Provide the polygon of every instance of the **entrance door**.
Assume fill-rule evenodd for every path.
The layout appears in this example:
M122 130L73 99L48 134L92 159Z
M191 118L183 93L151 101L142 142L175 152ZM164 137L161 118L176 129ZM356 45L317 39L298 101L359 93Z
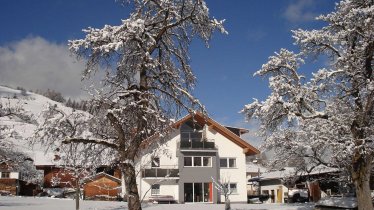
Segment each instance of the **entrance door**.
M184 183L184 201L187 202L193 202L193 183Z

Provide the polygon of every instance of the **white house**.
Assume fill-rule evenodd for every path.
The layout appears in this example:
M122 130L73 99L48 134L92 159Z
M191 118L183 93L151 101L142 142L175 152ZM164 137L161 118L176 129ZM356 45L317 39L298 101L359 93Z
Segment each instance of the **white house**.
M249 144L240 137L243 133L248 132L244 129L224 126L198 113L193 116L189 115L180 120L173 125L175 129L163 140L158 139L158 146L142 155L137 167L140 172L138 177L139 191L140 196L146 200L153 200L164 201L173 200L179 203L215 203L224 202L224 198L214 186L214 181L228 184L232 192L230 199L231 202L247 202L246 175L246 156L258 154L258 150Z

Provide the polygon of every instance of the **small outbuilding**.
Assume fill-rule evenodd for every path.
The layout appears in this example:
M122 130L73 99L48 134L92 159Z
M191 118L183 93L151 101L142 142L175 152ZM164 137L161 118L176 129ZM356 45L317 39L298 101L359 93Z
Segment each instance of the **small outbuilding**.
M118 197L120 193L121 189L121 180L104 172L101 172L95 175L85 180L83 187L84 191L84 199L93 200L116 200Z

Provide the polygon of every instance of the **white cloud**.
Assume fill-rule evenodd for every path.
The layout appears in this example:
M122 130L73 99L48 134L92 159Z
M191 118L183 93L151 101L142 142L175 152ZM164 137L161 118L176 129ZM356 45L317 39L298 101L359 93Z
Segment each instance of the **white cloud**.
M293 3L289 5L288 6L283 14L284 18L285 18L289 21L295 23L299 22L303 22L313 20L316 16L316 14L307 10L314 8L314 1L312 0L295 0L297 1L293 1Z
M77 98L84 98L87 96L83 88L83 84L81 81L81 73L84 68L84 62L77 62L75 58L70 56L70 53L66 45L52 43L40 37L31 37L5 46L0 46L0 84L12 86L12 87L21 86L27 89L42 90L52 89L60 92L66 97Z

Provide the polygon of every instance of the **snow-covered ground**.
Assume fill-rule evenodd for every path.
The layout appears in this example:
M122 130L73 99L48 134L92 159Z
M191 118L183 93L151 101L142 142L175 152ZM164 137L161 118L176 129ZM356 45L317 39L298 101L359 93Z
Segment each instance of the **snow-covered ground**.
M75 210L75 201L67 199L40 198L28 197L0 197L0 209L3 210ZM308 204L232 204L232 209L241 210L289 210L313 210L314 204L310 203ZM199 210L219 210L224 209L224 204L144 204L142 209L153 210L192 210L190 209ZM127 203L123 202L97 201L81 201L81 210L122 210L127 209Z
M2 103L4 107L14 107L23 108L25 113L30 116L33 122L26 122L15 117L0 117L0 126L4 125L10 128L9 134L14 130L17 134L7 138L6 140L13 144L16 149L26 154L31 157L34 161L34 165L53 165L54 154L50 153L45 153L45 148L39 144L35 144L32 148L27 138L31 137L38 125L38 124L43 123L44 119L41 115L41 112L49 106L47 105L55 105L66 113L71 113L72 109L58 102L53 101L50 99L41 95L29 92L22 94L21 90L16 90L8 87L0 86L0 103ZM5 141L4 139L1 141Z

